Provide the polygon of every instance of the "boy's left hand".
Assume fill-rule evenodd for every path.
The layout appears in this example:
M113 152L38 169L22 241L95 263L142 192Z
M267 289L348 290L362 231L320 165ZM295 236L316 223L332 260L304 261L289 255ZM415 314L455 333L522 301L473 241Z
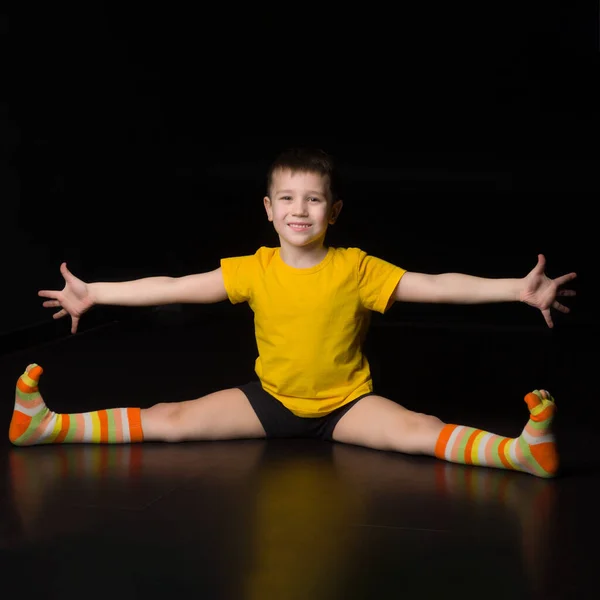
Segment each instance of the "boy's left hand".
M559 302L556 298L559 296L576 296L576 291L569 289L561 289L564 284L576 278L576 273L570 273L551 280L545 273L545 269L546 261L544 255L539 254L537 264L527 276L523 280L523 287L519 294L519 300L540 310L548 326L552 329L553 323L551 316L551 308L559 311L563 313L569 313L570 309Z

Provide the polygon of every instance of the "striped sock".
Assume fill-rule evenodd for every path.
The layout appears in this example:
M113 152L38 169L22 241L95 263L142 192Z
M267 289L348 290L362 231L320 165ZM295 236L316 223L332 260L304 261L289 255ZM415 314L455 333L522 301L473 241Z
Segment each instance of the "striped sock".
M25 372L19 379L16 386L15 403L14 410L9 430L9 439L14 445L21 446L55 443L131 443L144 441L141 422L141 410L137 408L119 408L74 414L58 414L48 409L38 389L38 383L43 370L40 366L33 364L28 366Z
M558 470L559 463L555 440L550 428L556 408L553 398L544 390L537 390L524 397L530 412L530 418L519 438L508 438L470 427L457 425L446 425L441 432L435 447L435 457L451 462L516 470L546 478L555 476Z

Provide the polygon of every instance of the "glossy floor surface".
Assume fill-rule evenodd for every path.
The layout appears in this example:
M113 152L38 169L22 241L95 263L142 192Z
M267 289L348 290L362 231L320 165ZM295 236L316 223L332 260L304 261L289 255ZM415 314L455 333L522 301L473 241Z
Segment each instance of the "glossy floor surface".
M372 360L380 392L412 409L505 435L518 435L528 417L523 394L540 386L552 391L560 408L556 424L564 470L558 479L544 480L520 473L449 464L428 457L410 456L308 440L236 441L110 446L75 445L15 448L7 440L1 444L0 531L1 565L5 580L15 580L19 598L216 598L224 600L317 600L399 598L593 598L597 592L598 544L600 534L597 490L599 478L597 386L593 387L599 352L580 343L575 333L431 328L375 325L371 334ZM7 354L0 359L1 425L8 431L15 380L30 361L45 367L40 389L49 407L60 412L77 412L116 406L150 406L156 402L184 400L252 379L254 352L250 320L245 317L226 326L212 319L131 319Z

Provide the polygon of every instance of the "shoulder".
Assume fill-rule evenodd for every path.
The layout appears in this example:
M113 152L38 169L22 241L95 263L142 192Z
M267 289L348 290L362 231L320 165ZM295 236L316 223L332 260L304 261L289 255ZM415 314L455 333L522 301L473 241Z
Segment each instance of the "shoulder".
M276 254L279 248L271 247L265 247L263 246L258 249L252 257L257 263L266 268L272 261Z
M340 261L356 264L362 260L367 256L366 252L359 248L353 247L336 247L332 249L333 256L335 260Z
M362 249L357 247L343 247L333 249L333 259L332 263L339 269L343 268L360 272L366 268L367 268L370 262L379 260L375 257L370 255Z
M252 254L233 256L221 259L221 263L232 264L241 264L245 266L253 266L251 265L261 266L265 268L270 264L277 251L277 248L265 247L261 247Z

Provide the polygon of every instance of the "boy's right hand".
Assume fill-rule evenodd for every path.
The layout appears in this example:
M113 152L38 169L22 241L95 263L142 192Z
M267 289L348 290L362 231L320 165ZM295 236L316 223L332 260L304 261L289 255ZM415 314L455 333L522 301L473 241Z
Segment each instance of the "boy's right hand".
M69 314L72 320L71 333L76 333L80 317L95 304L91 295L87 284L73 275L67 268L66 263L61 263L60 270L65 282L65 286L62 291L46 290L42 290L38 292L39 296L52 299L43 302L43 307L50 308L60 307L62 309L53 315L53 319L59 319Z

